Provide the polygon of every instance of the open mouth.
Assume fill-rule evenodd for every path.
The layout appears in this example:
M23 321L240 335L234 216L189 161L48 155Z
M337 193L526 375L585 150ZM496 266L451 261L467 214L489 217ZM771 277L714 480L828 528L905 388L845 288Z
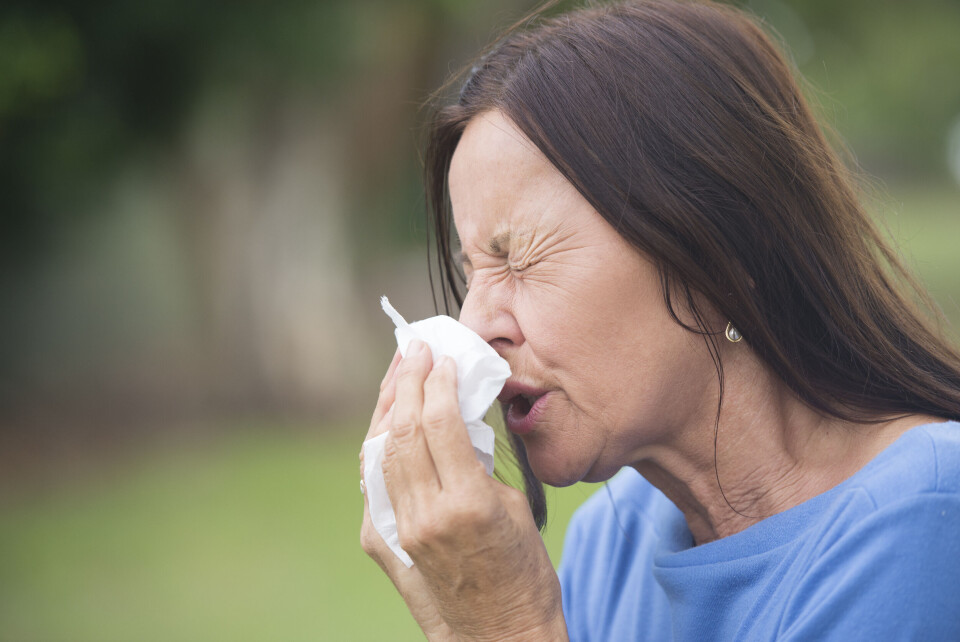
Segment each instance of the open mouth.
M537 424L543 421L546 401L550 394L548 389L528 385L515 381L508 381L497 398L506 409L506 423L509 430L517 434L524 434L532 431Z
M525 434L531 431L543 418L545 400L548 395L544 393L540 395L524 394L516 395L510 400L506 415L506 426L512 432L518 434Z
M509 403L509 408L508 413L519 419L525 418L529 413L538 398L537 396L520 394L514 397Z

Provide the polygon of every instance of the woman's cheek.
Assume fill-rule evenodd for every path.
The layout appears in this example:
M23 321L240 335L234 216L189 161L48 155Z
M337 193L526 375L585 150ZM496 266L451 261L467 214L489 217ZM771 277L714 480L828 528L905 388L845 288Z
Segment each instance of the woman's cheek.
M544 261L531 265L524 270L515 272L515 278L520 285L534 296L542 298L551 298L567 302L574 301L583 294L584 277L588 276L585 270L554 261Z
M593 285L590 279L579 270L570 270L562 272L558 271L549 275L538 274L524 279L523 288L524 293L534 307L547 313L551 314L552 318L545 320L552 326L570 328L579 333L590 332L592 324L606 315L615 311L596 311L597 303Z

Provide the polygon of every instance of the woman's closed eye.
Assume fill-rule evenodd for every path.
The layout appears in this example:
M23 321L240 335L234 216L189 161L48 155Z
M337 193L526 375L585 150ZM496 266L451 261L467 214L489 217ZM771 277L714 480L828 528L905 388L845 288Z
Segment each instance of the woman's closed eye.
M501 283L508 277L516 273L516 269L505 260L495 265L487 265L472 267L468 267L464 269L464 286L468 290L480 283L491 285Z
M520 259L509 259L508 262L509 269L514 272L522 273L536 263L536 259L532 257L524 257Z

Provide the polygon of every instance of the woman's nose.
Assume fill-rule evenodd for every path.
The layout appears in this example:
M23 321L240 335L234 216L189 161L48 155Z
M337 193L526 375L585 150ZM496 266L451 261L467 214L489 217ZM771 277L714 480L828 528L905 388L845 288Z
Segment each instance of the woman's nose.
M488 288L477 285L468 291L461 308L459 320L495 348L511 345L520 345L523 341L523 335L512 307L507 305L507 301L499 300L495 292Z

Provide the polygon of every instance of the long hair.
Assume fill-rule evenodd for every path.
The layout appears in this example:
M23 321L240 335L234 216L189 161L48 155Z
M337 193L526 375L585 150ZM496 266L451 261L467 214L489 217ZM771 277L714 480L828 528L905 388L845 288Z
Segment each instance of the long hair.
M438 108L430 125L425 153L425 183L445 307L462 304L462 275L452 256L452 228L447 179L451 159L466 124L483 111L499 110L512 121L618 233L657 265L665 303L678 324L680 304L697 321L686 328L703 336L717 368L722 405L723 375L715 333L705 326L701 300L732 321L761 360L813 410L848 421L871 422L916 412L960 420L960 355L926 313L935 306L877 230L860 201L852 176L827 142L781 54L751 17L727 5L643 0L584 9L549 19L529 20L509 31L475 63L455 102ZM513 439L534 515L540 527L546 521L542 488L530 471L519 439Z

